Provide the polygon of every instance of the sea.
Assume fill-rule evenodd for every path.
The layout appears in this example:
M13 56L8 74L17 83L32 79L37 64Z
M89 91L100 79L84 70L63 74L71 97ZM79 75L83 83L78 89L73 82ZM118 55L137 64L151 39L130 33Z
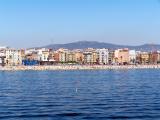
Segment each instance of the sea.
M132 69L128 70L84 70L50 71L0 71L0 120L160 120L160 69Z

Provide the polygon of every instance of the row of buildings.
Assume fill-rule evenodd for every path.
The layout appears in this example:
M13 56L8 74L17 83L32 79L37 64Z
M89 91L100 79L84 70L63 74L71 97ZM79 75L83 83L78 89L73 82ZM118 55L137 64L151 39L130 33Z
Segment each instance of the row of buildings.
M136 64L156 64L160 63L160 51L144 52L134 50L130 50L127 48L119 49L115 50L111 50L103 48L104 49L95 49L91 48L85 49L84 50L80 49L71 50L60 48L62 49L54 50L45 48L35 49L29 49L23 50L25 49L19 49L19 50L6 47L0 47L0 65L3 66L7 66L26 65L44 65L63 64L87 64L94 65L92 64L111 65L117 65Z

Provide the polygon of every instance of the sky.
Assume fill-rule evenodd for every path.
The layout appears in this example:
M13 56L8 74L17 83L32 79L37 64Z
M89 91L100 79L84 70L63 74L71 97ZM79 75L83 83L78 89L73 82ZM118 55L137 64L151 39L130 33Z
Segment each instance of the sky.
M95 41L111 43L126 45L139 45L143 44L148 43L160 44L160 0L0 0L0 46L4 45L17 48L26 48L31 47L44 46L50 44L57 44L73 42L80 41Z

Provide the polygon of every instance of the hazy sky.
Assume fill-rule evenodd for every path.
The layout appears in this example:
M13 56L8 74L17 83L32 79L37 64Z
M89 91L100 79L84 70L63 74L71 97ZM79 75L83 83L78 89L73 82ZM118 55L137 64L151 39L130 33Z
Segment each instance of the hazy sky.
M145 43L156 43L160 44L160 0L0 0L0 45L7 45L13 47L27 47L40 46L50 44L61 43L65 43L84 40L93 41L99 41L113 43L122 44L137 45Z

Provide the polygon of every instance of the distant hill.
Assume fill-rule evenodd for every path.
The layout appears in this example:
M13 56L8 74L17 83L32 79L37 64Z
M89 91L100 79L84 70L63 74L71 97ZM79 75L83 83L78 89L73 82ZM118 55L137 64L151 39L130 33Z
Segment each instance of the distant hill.
M63 44L53 44L45 46L42 46L42 47L54 49L64 48L72 50L73 49L79 49L94 48L106 48L111 49L126 48L138 50L145 51L158 50L160 49L160 45L156 44L147 44L136 46L122 45L107 43L103 42L91 41L77 41L79 42L75 42Z

